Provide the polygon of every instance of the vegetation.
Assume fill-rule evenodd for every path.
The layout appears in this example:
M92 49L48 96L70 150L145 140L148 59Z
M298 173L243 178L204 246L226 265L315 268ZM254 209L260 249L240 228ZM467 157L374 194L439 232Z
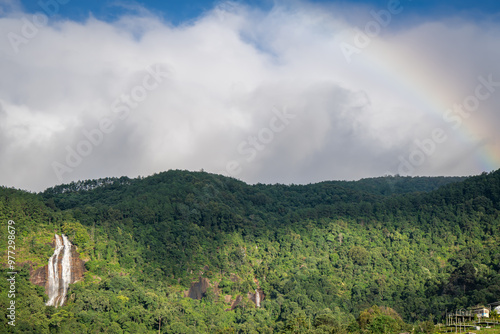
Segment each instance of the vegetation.
M367 333L433 332L435 322L443 321L447 310L494 302L500 299L500 171L467 178L416 178L395 176L349 182L339 181L305 185L249 185L237 180L203 172L168 171L144 178L130 179L126 177L84 181L55 187L38 194L0 187L0 217L5 229L8 219L16 221L17 302L16 328L9 326L4 316L0 322L0 332L31 333ZM45 306L45 290L29 282L29 270L45 265L53 251L50 245L54 232L67 234L86 263L85 279L70 286L67 305L59 308ZM212 285L200 301L185 297L184 293L200 276L208 279ZM260 288L265 296L259 308L247 297ZM1 233L2 259L6 259L7 234ZM0 295L0 308L6 310L9 302L6 293ZM7 278L4 270L0 290L7 291ZM237 296L242 296L240 304L230 306Z

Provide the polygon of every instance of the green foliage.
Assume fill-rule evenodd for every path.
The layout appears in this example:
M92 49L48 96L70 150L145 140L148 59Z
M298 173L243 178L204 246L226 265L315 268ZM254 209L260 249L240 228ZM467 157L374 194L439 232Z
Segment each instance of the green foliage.
M447 310L498 301L500 287L500 171L469 178L414 178L394 176L350 182L338 181L307 185L248 185L237 180L202 172L168 171L144 179L114 178L78 182L49 189L38 195L0 187L0 220L16 220L18 256L27 265L19 276L20 311L18 332L55 333L181 333L397 333L414 329L420 333L432 333L434 319L439 322ZM54 250L50 246L54 233L65 233L77 248L88 270L83 281L70 285L67 305L61 308L44 307L44 289L29 283L29 269L44 265ZM198 282L200 276L209 279L210 285L201 301L183 297L193 282ZM258 288L265 296L259 309L249 298ZM6 235L0 234L2 252L6 252ZM240 303L232 306L223 298L227 295ZM2 294L0 305L4 310L8 299ZM0 329L10 330L2 318ZM6 280L1 279L0 288L5 292Z
M91 239L87 230L87 228L78 222L64 222L62 229L62 233L66 234L72 243L73 244L78 247L79 251L83 259L88 259L94 247L94 244Z
M349 251L349 255L355 264L357 264L363 266L368 264L370 254L369 253L364 247L360 246L353 246Z
M359 316L358 321L360 327L362 331L366 331L370 333L378 334L393 333L399 333L403 331L407 325L403 321L399 314L391 308L374 306L361 312Z

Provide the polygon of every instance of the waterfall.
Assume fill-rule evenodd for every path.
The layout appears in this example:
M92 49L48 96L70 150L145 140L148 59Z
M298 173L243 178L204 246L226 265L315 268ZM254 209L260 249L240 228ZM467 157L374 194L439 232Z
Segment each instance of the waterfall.
M56 233L55 238L56 244L54 254L50 258L48 264L48 293L49 299L46 304L48 306L53 306L56 298L57 298L59 289L58 261L59 254L64 246L62 245L60 237Z
M47 291L49 299L46 304L48 306L61 306L64 304L68 287L71 280L71 243L65 235L61 237L56 234L55 239L56 246L55 247L54 253L49 260L48 264ZM62 251L62 257L60 256Z
M68 287L71 280L71 244L66 235L62 235L64 246L64 252L62 262L62 270L61 281L63 289L63 292L61 296L60 307L64 304Z
M258 289L256 289L255 292L255 299L256 307L260 307L260 293Z

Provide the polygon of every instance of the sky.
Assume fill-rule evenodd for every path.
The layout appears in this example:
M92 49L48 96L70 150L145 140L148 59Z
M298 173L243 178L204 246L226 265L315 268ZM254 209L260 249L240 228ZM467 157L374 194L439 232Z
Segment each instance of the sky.
M0 0L0 185L37 192L62 183L95 178L150 175L170 169L203 170L254 183L304 184L329 180L350 180L387 175L429 176L474 175L500 168L500 114L500 3L496 1L365 0L341 1L313 0L194 1Z

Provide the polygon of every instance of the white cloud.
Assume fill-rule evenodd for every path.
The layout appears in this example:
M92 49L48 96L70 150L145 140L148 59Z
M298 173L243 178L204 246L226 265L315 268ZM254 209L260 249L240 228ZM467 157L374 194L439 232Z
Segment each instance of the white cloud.
M63 181L110 176L145 175L172 168L221 172L231 160L240 162L241 173L236 176L248 182L309 182L327 179L349 179L398 172L398 156L409 157L416 148L414 141L428 139L435 128L442 127L449 138L413 172L417 174L470 174L480 172L478 146L484 127L498 128L500 91L493 94L456 130L443 120L439 109L460 102L476 88L478 76L491 74L500 81L497 63L500 55L497 40L499 25L455 20L415 24L406 28L399 23L388 27L348 63L338 46L354 37L352 21L359 26L370 17L366 8L337 8L295 2L291 5L276 5L269 13L227 2L189 24L174 27L144 11L109 24L90 17L86 22L57 21L43 27L14 53L6 34L0 39L1 106L0 184L40 191L59 182L51 166L54 161L65 163L68 146L74 149L85 137L81 131L95 129L103 117L111 116L115 127L72 172L64 173ZM110 107L116 99L142 85L147 67L156 64L169 68L169 75L123 120L117 119ZM272 132L273 140L250 151L249 137L269 136L274 108L287 110L295 116L283 130ZM0 17L0 31L21 34L23 25L18 12L15 17ZM493 131L487 135L490 145L498 144L499 135Z

